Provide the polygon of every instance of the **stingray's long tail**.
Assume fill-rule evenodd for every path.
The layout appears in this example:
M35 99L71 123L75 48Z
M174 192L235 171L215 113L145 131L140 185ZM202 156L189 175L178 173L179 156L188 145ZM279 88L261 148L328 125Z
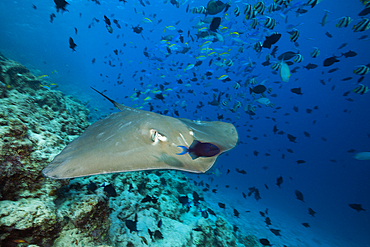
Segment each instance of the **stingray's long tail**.
M95 89L96 88L91 87L92 89L104 97L112 103L118 108L119 108L119 104L102 93Z

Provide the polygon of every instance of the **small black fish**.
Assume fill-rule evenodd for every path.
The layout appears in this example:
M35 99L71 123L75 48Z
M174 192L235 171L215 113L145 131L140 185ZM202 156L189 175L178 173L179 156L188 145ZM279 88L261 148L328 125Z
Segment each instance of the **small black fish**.
M349 44L347 43L343 43L343 44L339 46L338 50L343 48L347 46Z
M136 34L140 34L143 30L143 28L142 27L138 25L139 26L135 26L137 27L132 26L133 32L138 33Z
M276 185L280 188L282 183L283 183L283 177L281 176L277 178L277 181Z
M298 54L295 52L290 51L286 52L278 56L278 60L285 60L283 61L289 60L295 57Z
M304 135L309 138L310 136L310 134L308 132L304 131Z
M219 201L218 205L219 207L225 209L225 204L224 203L220 203Z
M348 81L352 79L354 77L345 77L347 78L343 78L342 81Z
M98 186L93 182L91 180L89 185L87 185L88 190L92 191L90 192L95 192L98 188Z
M125 224L127 228L128 227L130 231L130 233L134 231L138 232L137 227L137 214L135 214L135 218L134 221L130 220L125 220Z
M157 224L158 228L161 228L162 224L162 220L161 218Z
M154 235L153 235L155 240L163 239L163 235L159 230L155 230Z
M189 202L189 200L187 196L182 196L178 197L179 202L183 205L187 205Z
M269 241L268 239L262 238L263 239L259 239L259 242L264 246L272 246Z
M66 7L69 3L64 0L54 0L55 5L56 3L56 9L58 13L60 9L61 11L62 14L63 12L64 11L69 11L66 8Z
M303 194L299 191L297 190L295 190L295 194L297 199L302 201L303 203L304 201Z
M290 141L296 143L298 143L294 140L296 140L296 137L290 134L287 134L287 136L289 140Z
M270 49L272 45L276 43L280 40L281 36L282 35L278 33L274 33L274 34L265 37L265 41L263 43L262 47Z
M362 211L366 211L362 206L361 204L348 204L351 208L356 210L358 212Z
M313 69L314 69L318 67L318 65L309 63L310 64L308 64L305 66L302 67L308 70Z
M277 236L281 236L280 231L281 233L281 230L275 229L270 228L270 230L273 234Z
M245 174L244 175L248 173L244 170L240 170L237 168L236 167L236 171L241 174Z
M268 217L266 217L265 220L266 225L268 226L272 224L271 221L272 220Z
M296 160L297 164L302 164L306 162L307 161L301 160L297 160L297 162Z
M258 85L252 88L250 86L249 90L250 94L254 93L259 94L265 93L264 92L268 89L263 85Z
M215 212L209 208L207 210L209 214L210 214L214 216L216 216Z
M347 53L342 53L342 57L343 56L346 58L350 57L354 57L357 56L357 53L353 51L349 50L351 51L345 52Z
M369 14L370 14L370 8L366 7L364 8L366 9L364 9L357 15L361 16L365 16Z
M239 219L239 215L240 213L235 209L233 209L234 216L238 217Z
M32 6L32 8L36 10L37 10L37 5L36 7L33 3Z
M157 200L159 199L149 196L150 195L146 195L146 197L141 200L141 203L150 202L157 203Z
M303 226L307 228L310 227L309 223L302 223Z
M332 73L339 70L339 68L332 68L334 69L330 69L328 72L328 73Z
M296 94L299 95L303 95L303 93L301 91L301 87L297 88L293 88L290 90L291 92Z
M56 16L53 12L51 15L50 13L50 22L52 23L54 19Z
M334 38L333 37L329 32L326 32L325 35L330 38Z
M113 186L114 185L110 184L106 186L105 185L103 190L109 194L111 196L116 197L117 195L116 191Z
M308 212L309 210L308 214L309 214L314 217L315 217L316 212L311 208L308 208Z
M217 31L218 27L219 27L221 22L221 18L219 17L214 17L210 25L209 30L215 32Z
M71 36L69 39L69 47L74 51L75 51L75 47L77 46L74 42L74 41Z
M326 58L323 63L323 66L326 67L330 66L337 62L339 62L339 61L336 56L331 57L327 58Z

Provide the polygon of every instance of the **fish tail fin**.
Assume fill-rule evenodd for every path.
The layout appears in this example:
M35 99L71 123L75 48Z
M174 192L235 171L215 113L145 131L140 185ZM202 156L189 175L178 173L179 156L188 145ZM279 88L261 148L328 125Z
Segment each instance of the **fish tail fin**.
M182 152L181 153L177 153L177 155L183 155L187 153L188 153L189 149L187 147L183 146L176 146L182 148Z
M199 156L194 153L195 152L190 152L189 154L193 160L197 159Z

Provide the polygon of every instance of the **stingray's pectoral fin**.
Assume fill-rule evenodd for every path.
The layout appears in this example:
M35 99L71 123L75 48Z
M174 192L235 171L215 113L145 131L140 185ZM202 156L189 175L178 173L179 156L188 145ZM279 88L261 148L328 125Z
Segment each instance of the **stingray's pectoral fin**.
M181 153L177 153L177 155L183 155L187 153L189 152L187 151L189 151L187 147L183 146L176 146L182 148L182 152Z

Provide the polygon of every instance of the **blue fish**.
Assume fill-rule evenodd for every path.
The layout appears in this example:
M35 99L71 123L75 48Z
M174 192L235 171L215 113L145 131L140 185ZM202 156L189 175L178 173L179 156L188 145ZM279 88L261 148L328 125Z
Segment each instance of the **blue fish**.
M212 157L220 153L220 149L215 145L211 143L201 143L200 141L194 140L188 149L186 146L177 146L183 149L181 153L177 153L177 155L183 155L187 153L189 153L189 154L193 160L197 159L199 157Z

